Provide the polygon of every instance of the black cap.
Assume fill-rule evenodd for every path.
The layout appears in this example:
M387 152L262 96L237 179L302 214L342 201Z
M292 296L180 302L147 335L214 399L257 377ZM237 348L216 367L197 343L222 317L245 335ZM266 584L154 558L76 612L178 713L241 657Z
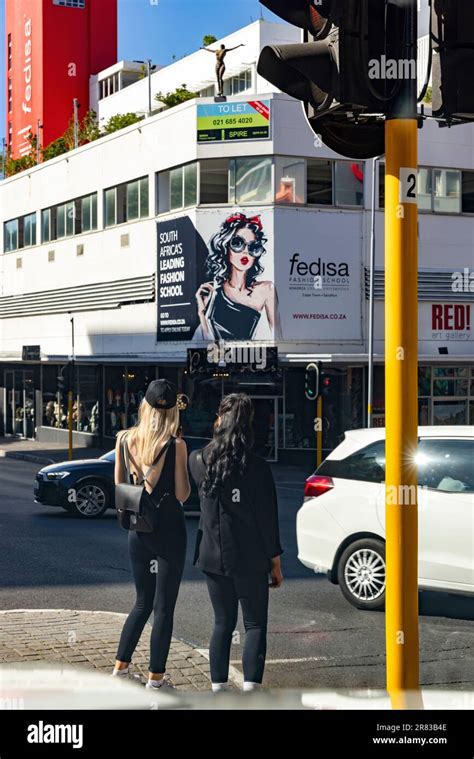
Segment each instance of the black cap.
M177 402L177 393L176 388L172 383L165 379L160 379L151 382L146 390L145 399L152 407L159 409L170 409L176 406Z

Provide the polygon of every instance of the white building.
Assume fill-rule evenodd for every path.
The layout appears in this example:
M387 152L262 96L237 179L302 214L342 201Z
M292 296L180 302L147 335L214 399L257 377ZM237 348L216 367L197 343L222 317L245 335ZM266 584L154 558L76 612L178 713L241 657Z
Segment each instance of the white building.
M256 63L262 43L298 40L298 29L259 21L223 40L230 47L243 41L246 46L229 54L227 76L242 83L225 103L215 103L212 96L192 100L1 182L0 199L4 236L0 265L0 432L47 439L65 436L64 398L57 395L57 375L71 357L73 326L77 390L76 437L87 444L112 442L117 430L135 422L137 405L148 382L156 376L171 377L192 400L183 420L186 435L208 436L221 394L240 389L256 398L258 443L270 459L315 461L314 404L304 396L304 366L313 357L325 361L324 448L332 448L345 428L365 425L368 344L368 273L370 230L371 166L343 159L317 143L298 103L257 78ZM420 423L474 423L474 131L471 125L442 130L429 120L420 132L420 287L419 291ZM278 348L278 362L245 367L249 353L234 354L235 365L208 365L202 352L208 344L199 331L197 290L212 278L218 293L207 307L207 325L231 347ZM377 177L380 187L376 217L376 254L375 415L380 425L384 420L383 163ZM214 60L202 50L153 74L153 92L169 92L184 83L192 90L205 90L212 85ZM222 283L233 270L228 266L221 282L216 265L232 252L238 257L260 262L262 269L251 267L261 288L249 286L249 306L241 292L233 302ZM148 81L141 79L98 101L99 118L148 108ZM274 317L271 297L278 294ZM131 69L126 65L108 74Z

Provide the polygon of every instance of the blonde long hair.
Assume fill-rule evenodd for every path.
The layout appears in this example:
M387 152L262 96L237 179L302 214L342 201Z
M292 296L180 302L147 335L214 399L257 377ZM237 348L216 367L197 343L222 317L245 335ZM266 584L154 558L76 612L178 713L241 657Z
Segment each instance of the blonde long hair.
M120 439L125 438L129 444L134 442L141 464L145 466L151 466L164 443L172 436L176 436L179 426L179 411L177 405L170 409L160 409L152 407L143 397L138 410L138 424L126 430L119 433Z

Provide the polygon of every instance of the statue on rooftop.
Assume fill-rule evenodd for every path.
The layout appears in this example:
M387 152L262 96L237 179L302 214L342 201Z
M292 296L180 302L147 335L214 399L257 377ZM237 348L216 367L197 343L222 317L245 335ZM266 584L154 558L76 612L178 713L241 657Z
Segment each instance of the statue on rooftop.
M218 87L218 96L223 96L224 84L224 76L226 68L225 63L225 58L227 53L246 45L242 43L232 48L226 48L224 44L221 45L219 49L215 50L205 47L201 47L202 50L215 54L216 58L216 75Z

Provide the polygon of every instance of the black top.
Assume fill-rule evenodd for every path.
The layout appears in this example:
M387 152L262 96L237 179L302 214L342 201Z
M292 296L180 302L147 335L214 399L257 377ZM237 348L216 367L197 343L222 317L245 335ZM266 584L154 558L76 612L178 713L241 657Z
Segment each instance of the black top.
M145 489L146 496L151 503L151 511L153 515L154 528L157 529L159 517L156 506L165 492L175 497L175 470L176 448L176 438L172 437L170 442L164 455L164 460L162 469L160 476L151 493ZM164 503L160 508L167 509Z
M207 497L202 492L201 485L205 477L206 448L190 453L189 464L191 474L200 492L201 515L197 536L194 562L204 571L229 576L270 570L271 564L270 559L284 552L280 543L277 494L270 465L258 455L251 454L248 468L243 476L237 477L230 485L226 485L218 497Z
M235 302L228 298L224 292L223 287L217 288L214 300L207 316L215 334L216 339L251 339L253 336L258 323L260 319L260 314L257 310L250 306Z

